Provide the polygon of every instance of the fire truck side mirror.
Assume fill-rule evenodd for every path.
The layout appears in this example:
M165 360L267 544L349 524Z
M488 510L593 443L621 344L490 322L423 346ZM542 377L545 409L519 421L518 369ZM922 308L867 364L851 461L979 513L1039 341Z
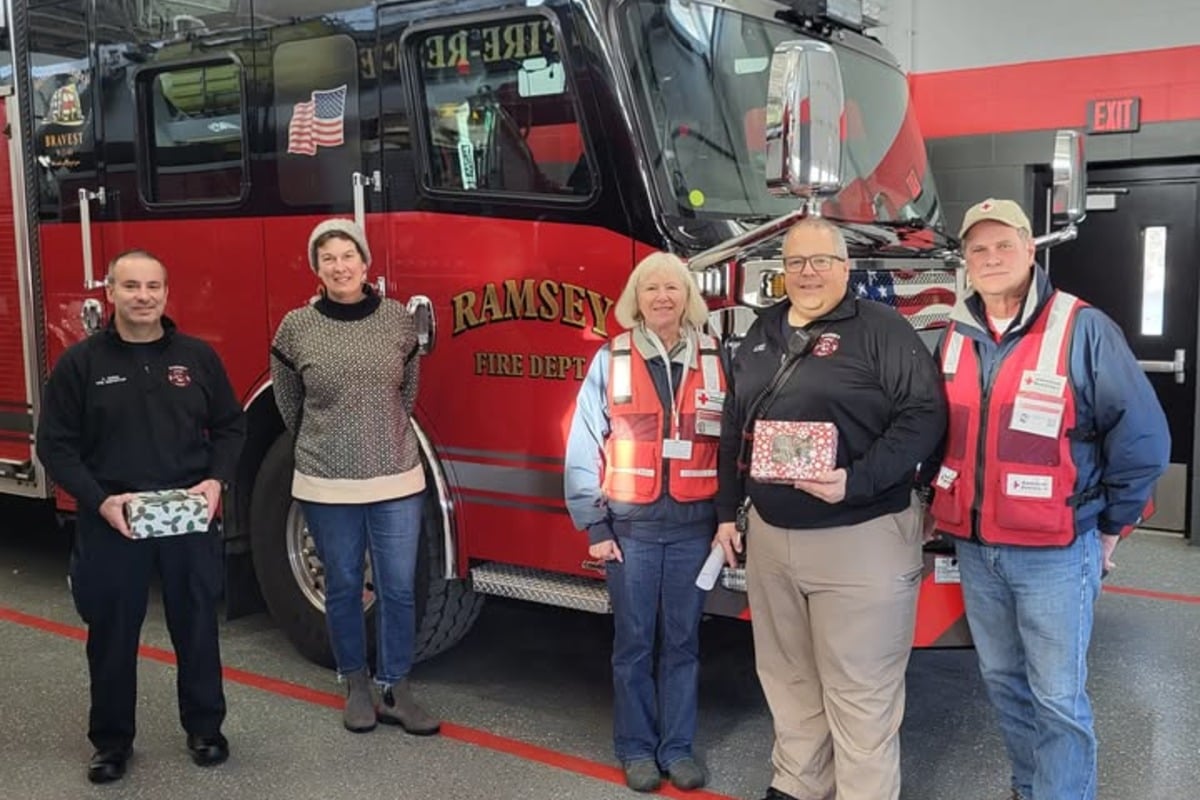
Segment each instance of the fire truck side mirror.
M1076 239L1078 232L1077 224L1086 217L1086 167L1083 138L1077 130L1059 130L1056 134L1051 164L1052 174L1052 188L1050 210L1051 223L1057 229L1034 238L1037 248L1047 248Z
M1051 205L1052 223L1056 226L1077 224L1086 217L1086 164L1084 152L1084 138L1078 131L1064 129L1056 132L1053 155L1051 164L1053 185Z
M425 295L413 295L407 302L406 307L409 313L413 316L418 338L418 350L421 355L426 355L430 353L436 344L436 317L432 301Z
M766 181L768 190L775 196L793 196L811 199L834 194L841 188L841 129L844 111L844 95L840 69L836 53L828 44L814 40L797 40L782 43L775 48L770 65L766 113Z

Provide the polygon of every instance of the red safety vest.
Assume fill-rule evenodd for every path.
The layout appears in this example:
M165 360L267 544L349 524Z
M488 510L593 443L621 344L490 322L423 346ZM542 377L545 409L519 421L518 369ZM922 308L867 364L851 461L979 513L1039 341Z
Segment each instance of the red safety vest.
M979 364L973 343L951 325L943 342L942 359L949 411L945 458L934 482L935 494L932 509L938 530L964 539L972 536L972 509L978 513L978 536L985 543L1024 546L1065 546L1075 539L1075 486L1078 472L1071 456L1071 437L1076 425L1076 400L1068 376L1070 337L1076 313L1087 304L1065 292L1055 292L1007 357L1000 363L987 398L982 397Z
M612 358L608 388L608 400L611 431L605 443L604 495L611 500L644 504L654 502L662 493L661 471L665 462L670 470L669 493L676 501L685 502L711 499L717 492L717 464L719 436L700 435L696 431L696 414L699 402L702 413L719 420L726 389L725 377L720 365L717 341L711 336L697 335L699 370L688 365L683 371L683 382L676 395L679 406L679 430L670 432L670 437L692 442L690 458L664 458L664 410L645 361L632 342L631 333L625 332L612 339L611 347Z

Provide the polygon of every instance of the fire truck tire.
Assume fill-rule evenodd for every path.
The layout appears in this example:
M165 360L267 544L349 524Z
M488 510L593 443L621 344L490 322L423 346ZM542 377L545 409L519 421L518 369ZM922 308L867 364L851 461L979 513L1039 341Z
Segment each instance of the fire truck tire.
M270 446L255 480L251 503L251 543L254 567L262 595L272 618L302 655L329 668L334 666L323 613L323 592L312 576L319 574L319 562L311 547L301 547L303 519L290 491L293 468L292 439L284 433ZM441 653L462 639L480 613L483 597L471 589L468 581L444 579L440 510L432 492L426 495L415 583L417 626L414 658L419 661ZM366 608L369 646L374 650L374 606Z
M464 637L479 615L484 597L472 589L469 580L444 579L444 552L441 528L441 514L434 491L430 490L426 494L420 550L417 563L416 590L417 627L414 657L417 662L430 658L450 648Z
M289 545L288 538L301 515L291 495L291 483L293 468L293 439L286 433L276 439L265 455L255 480L251 499L250 534L253 564L262 596L272 618L296 648L305 658L327 667L334 667L334 662L326 628L323 607L313 602L311 588L307 594L293 566L304 566L294 561L296 547Z

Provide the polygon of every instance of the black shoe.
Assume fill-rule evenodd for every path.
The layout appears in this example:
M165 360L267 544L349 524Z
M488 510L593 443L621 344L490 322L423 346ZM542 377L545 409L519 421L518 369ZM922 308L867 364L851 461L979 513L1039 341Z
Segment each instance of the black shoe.
M766 794L762 800L798 800L793 796L781 791L773 787L769 787Z
M128 746L121 748L100 748L96 750L88 766L88 778L90 782L99 784L113 782L122 778L125 774L127 762L131 755L131 750Z
M197 766L206 767L216 766L226 761L229 755L229 746L225 737L221 733L209 736L187 735L187 746L193 761Z

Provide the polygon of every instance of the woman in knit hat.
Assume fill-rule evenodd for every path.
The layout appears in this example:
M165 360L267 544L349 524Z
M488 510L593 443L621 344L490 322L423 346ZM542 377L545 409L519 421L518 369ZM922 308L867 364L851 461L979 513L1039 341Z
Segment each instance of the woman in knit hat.
M339 678L348 687L343 724L353 732L367 732L379 722L400 725L410 734L427 735L438 732L441 723L414 701L408 679L413 657L415 634L414 584L425 484L417 437L410 420L417 394L419 362L415 321L402 304L376 294L366 279L372 257L364 233L358 224L341 218L323 221L313 229L308 245L309 262L323 285L317 299L286 314L271 346L271 371L276 402L296 445L292 493L299 502L324 567L326 619ZM371 553L377 624L377 661L373 675L381 696L376 703L367 657L363 602L364 556Z

